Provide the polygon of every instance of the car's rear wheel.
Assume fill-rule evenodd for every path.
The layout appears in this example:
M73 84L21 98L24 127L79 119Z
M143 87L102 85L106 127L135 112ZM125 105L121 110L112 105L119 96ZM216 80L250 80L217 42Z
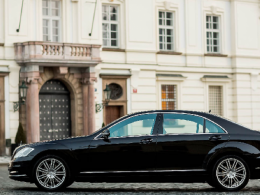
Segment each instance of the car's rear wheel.
M226 191L237 191L245 187L247 184L249 180L250 172L248 166L245 161L241 158L237 156L233 155L228 155L230 156L225 156L218 160L215 165L212 171L212 179L213 183L218 189Z
M36 164L34 169L35 183L38 187L47 191L53 191L61 189L66 187L70 180L69 181L70 175L70 171L68 166L66 162L61 158L55 155L51 155L40 158Z

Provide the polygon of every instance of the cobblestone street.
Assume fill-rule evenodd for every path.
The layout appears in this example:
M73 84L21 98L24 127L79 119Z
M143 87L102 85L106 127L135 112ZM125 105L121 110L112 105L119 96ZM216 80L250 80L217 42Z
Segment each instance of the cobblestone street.
M213 194L260 194L260 180L254 180L250 181L246 188L239 192L232 193L220 192L217 191L213 188L206 184L194 183L190 184L176 183L162 183L158 184L150 183L140 184L130 183L114 184L100 183L96 184L88 183L75 183L63 191L59 192L51 193L46 194L78 194L103 195L123 195L146 194L156 195L169 194L194 194L192 195L206 194L204 195ZM8 176L7 166L0 166L0 194L10 194L15 195L22 194L24 195L45 194L46 192L41 191L33 184L15 181L9 179Z

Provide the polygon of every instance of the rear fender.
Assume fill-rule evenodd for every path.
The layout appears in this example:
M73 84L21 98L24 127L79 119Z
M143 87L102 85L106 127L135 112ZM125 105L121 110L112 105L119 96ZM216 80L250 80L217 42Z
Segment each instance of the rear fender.
M214 165L217 160L223 156L228 155L237 155L244 159L248 164L249 166L253 168L254 166L255 161L258 156L260 156L260 151L255 147L246 143L241 142L229 141L231 142L226 142L223 147L223 144L220 144L213 148L208 154L205 159L203 167L204 168L208 170L209 169Z

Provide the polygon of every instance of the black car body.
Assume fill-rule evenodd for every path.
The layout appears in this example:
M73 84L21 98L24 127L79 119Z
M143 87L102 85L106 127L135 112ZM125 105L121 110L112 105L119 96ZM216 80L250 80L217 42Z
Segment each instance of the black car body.
M66 176L70 178L63 187L68 185L75 181L79 182L83 181L90 182L207 182L212 186L221 188L225 190L237 190L242 188L244 184L239 185L235 178L229 175L228 179L232 178L237 184L231 184L230 189L227 183L226 188L216 183L218 181L214 177L214 170L217 174L215 164L222 158L230 156L231 161L235 159L240 159L239 163L245 164L244 172L248 173L243 180L254 179L260 179L260 133L242 126L226 119L209 113L192 111L159 111L147 111L130 114L119 119L92 134L92 135L53 141L35 143L21 146L15 150L9 166L10 178L15 180L32 182L36 182L35 174L36 164L45 156L51 155L63 159L66 163L69 170ZM143 129L151 129L151 134L131 135L122 132L129 132L129 126L123 124L132 119L137 118L137 116L147 117L137 127ZM24 148L29 148L33 149L27 156L14 158L17 153ZM196 127L190 121L197 120ZM117 125L120 130L112 131ZM174 133L175 129L179 129L177 133ZM186 123L179 122L185 119ZM135 131L132 126L130 131ZM194 133L189 131L194 129ZM154 117L153 121L150 116ZM224 170L223 174L228 171ZM182 134L181 130L185 130ZM43 188L49 190L53 189Z

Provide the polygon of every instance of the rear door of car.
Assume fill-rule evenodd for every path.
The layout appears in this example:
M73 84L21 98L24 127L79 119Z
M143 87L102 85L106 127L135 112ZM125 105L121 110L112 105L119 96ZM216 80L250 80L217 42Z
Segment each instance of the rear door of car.
M176 170L181 171L190 170L201 170L203 167L203 162L205 158L211 149L220 144L229 140L229 135L219 126L213 122L199 116L183 113L163 113L163 117L160 129L158 134L157 141L157 157L156 164L158 170Z

